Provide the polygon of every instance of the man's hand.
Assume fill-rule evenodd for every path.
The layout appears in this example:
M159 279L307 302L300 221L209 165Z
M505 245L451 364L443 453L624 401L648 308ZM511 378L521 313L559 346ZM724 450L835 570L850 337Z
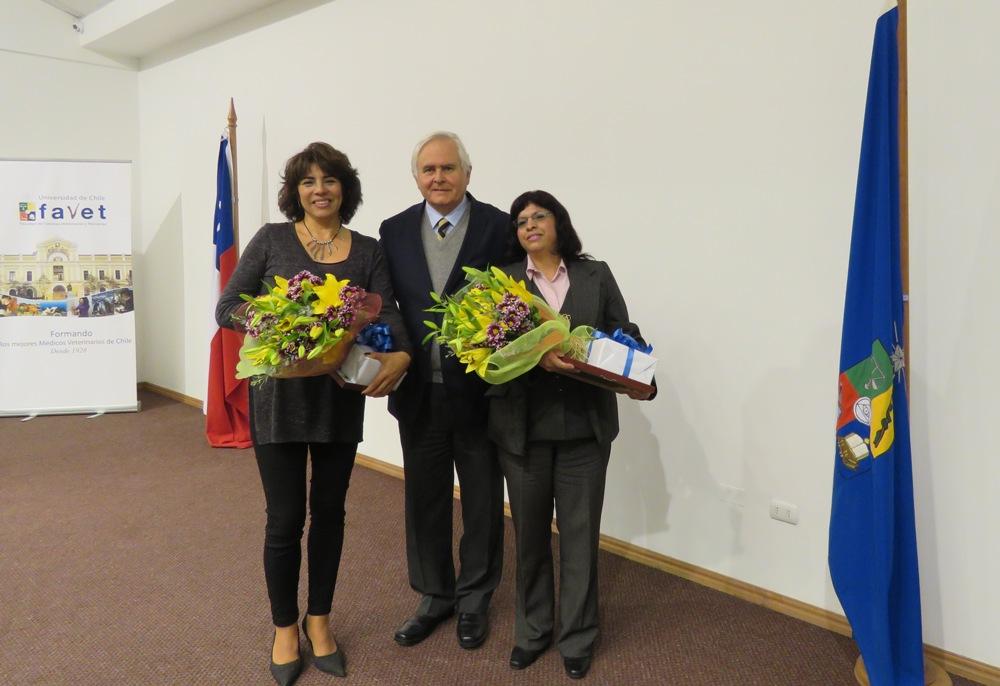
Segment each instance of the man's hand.
M392 391L396 384L409 367L411 360L410 354L403 352L394 352L384 353L372 352L368 356L379 361L381 365L379 372L369 385L361 394L371 397L383 397Z

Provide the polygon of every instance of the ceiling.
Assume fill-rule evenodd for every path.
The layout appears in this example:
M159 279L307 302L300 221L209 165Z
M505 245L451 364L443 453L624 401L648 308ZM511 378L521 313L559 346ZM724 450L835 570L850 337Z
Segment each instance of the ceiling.
M193 37L264 9L273 8L255 21L266 22L331 1L327 0L301 0L291 3L280 0L38 0L78 19L73 27L79 35L79 46L114 59L122 59L133 64L155 53L183 43Z
M77 18L83 17L110 3L114 0L42 0L43 2L72 15Z

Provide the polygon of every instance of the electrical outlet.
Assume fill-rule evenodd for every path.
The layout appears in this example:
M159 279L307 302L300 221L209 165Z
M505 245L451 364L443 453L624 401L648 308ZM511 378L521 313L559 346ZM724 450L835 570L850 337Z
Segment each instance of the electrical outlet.
M797 506L783 501L776 500L772 500L770 506L770 514L771 518L788 523L793 525L797 525L799 519Z

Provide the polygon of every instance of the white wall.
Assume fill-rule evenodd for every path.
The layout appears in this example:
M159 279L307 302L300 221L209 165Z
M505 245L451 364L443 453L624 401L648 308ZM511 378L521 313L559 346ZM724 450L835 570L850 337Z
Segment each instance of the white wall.
M651 404L621 403L623 432L615 447L605 508L604 533L818 606L840 610L828 580L826 548L840 328L859 145L874 21L885 5L879 0L812 3L765 0L753 3L515 1L489 4L443 0L341 0L269 23L251 18L145 63L138 76L141 204L135 251L144 255L137 296L150 314L140 318L140 378L193 396L204 397L212 272L210 242L216 148L230 96L235 96L239 118L242 244L262 221L279 218L274 201L283 160L312 140L325 139L347 151L362 174L366 201L351 228L374 235L381 219L420 199L407 169L412 142L431 129L450 128L462 134L474 159L472 193L502 207L525 188L542 187L554 192L570 209L587 250L610 263L640 325L660 356L659 397ZM986 542L995 536L998 507L985 490L996 481L996 463L985 464L995 363L988 355L997 324L985 301L998 284L983 262L994 238L987 230L997 183L997 140L988 115L998 110L993 80L998 58L982 49L1000 10L986 0L950 5L911 1L913 268L913 434L926 641L990 664L1000 664L995 622L1000 610L987 585L997 574L997 554ZM400 463L395 425L379 400L370 404L362 452ZM794 527L767 518L772 496L798 504L802 522ZM736 505L725 502L728 486L743 490Z
M80 48L71 17L37 0L5 0L0 5L0 110L4 114L0 131L0 156L7 157L90 159L135 159L138 148L137 72Z
M1000 66L993 28L1000 24L1000 5L988 0L964 0L958 3L910 2L910 104L911 376L913 450L925 640L993 665L1000 665L1000 603L994 581L1000 577L1000 552L996 546L1000 525L997 491L1000 480L1000 423L997 419L1000 372L996 351L1000 328L1000 312L995 301L1000 289L1000 272L994 264L1000 251L1000 132L996 124L1000 93L996 85Z

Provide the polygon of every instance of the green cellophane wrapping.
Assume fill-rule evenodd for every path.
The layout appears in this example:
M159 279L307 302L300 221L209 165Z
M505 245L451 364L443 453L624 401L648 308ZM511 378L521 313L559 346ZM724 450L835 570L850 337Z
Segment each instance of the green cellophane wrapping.
M537 296L533 296L532 306L537 309L543 320L541 324L490 355L487 359L487 366L479 375L489 384L500 384L505 383L533 369L548 351L555 349L561 354L585 361L587 345L591 338L593 330L590 326L581 326L571 329L568 317L557 313L543 300Z
M503 384L533 369L549 350L558 350L560 354L582 360L586 359L587 345L592 337L593 329L588 326L570 327L569 318L556 312L541 298L525 290L522 282L516 282L497 268L485 272L466 267L468 285L449 298L441 300L438 310L444 312L441 326L432 335L440 344L448 346L467 367L467 372L474 371L489 384ZM526 302L532 310L532 318L538 323L536 327L494 352L482 347L485 341L485 327L476 327L476 312L469 306L465 296L476 286L484 286L495 292L509 290ZM482 315L488 314L480 309Z

